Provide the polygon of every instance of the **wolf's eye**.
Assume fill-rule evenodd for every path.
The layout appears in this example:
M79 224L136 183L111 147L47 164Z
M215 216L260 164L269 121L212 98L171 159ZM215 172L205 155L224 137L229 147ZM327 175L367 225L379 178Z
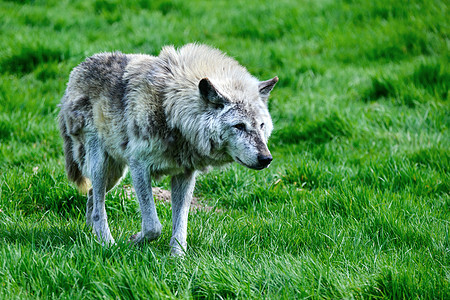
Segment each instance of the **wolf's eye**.
M265 125L264 123L261 123L260 128L263 129Z
M233 125L233 127L241 131L244 131L245 129L245 124L243 123L238 123L240 124Z

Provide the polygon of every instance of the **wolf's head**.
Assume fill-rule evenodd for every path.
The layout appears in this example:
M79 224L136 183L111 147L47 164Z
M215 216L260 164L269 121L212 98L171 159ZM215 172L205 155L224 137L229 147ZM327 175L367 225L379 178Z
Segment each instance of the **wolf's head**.
M253 169L260 170L268 167L272 160L272 156L267 146L268 139L273 129L272 121L267 106L267 100L270 93L278 80L278 76L272 79L260 82L252 80L247 82L237 81L232 84L221 86L221 82L214 84L211 79L205 78L201 79L198 85L201 96L209 105L217 110L212 116L216 120L212 120L213 126L215 133L213 142L221 149L225 149L232 159L240 164Z
M272 121L267 107L267 103L270 92L278 81L278 77L262 82L257 79L235 60L216 49L204 45L188 44L177 50L172 46L163 48L157 62L160 66L160 71L155 78L161 82L165 96L164 108L169 126L178 129L182 134L201 155L209 158L209 162L219 165L233 160L247 167L260 170L269 166L272 158L267 146L267 141L273 129Z

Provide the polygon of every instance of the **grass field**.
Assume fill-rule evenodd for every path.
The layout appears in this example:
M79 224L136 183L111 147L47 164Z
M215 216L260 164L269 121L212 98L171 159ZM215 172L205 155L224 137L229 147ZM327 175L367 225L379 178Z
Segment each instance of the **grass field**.
M331 298L450 299L450 187L449 14L447 1L332 0L228 1L66 1L23 1L0 1L0 298L50 298L54 299L117 298ZM129 176L107 196L107 210L112 231L118 244L103 249L84 221L85 198L65 179L63 151L56 120L58 108L71 69L88 56L98 52L118 50L124 52L158 54L163 44L179 45L195 41L217 47L234 57L259 79L281 78L268 103L276 126L269 144L274 160L270 168L259 172L249 170L235 164L200 176L195 191L203 205L214 206L213 210L198 210L190 215L188 234L189 248L185 260L170 258L171 206L158 201L157 208L164 229L160 240L137 247L128 245L127 239L140 229L140 212L135 198L130 200L123 186L132 184ZM166 178L154 185L167 189L170 181Z

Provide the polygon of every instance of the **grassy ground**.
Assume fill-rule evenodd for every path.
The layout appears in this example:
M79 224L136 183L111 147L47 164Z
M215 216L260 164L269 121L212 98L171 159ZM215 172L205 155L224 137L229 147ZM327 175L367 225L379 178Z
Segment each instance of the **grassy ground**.
M330 0L234 1L36 1L0 1L0 298L173 298L391 298L450 299L450 262L450 186L449 26L447 1ZM190 215L187 258L182 261L170 258L168 246L171 233L171 206L160 203L157 207L163 226L163 234L158 241L135 247L128 246L127 239L139 229L140 215L136 200L130 201L121 187L108 194L107 206L111 228L119 244L103 249L84 223L85 199L68 183L64 173L62 146L56 124L57 108L71 69L87 56L97 52L115 50L156 54L164 44L181 45L194 40L218 47L234 57L262 80L279 75L280 79L269 103L275 125L270 145L274 158L271 168L258 172L235 165L199 177L195 194L217 211L199 211ZM157 185L168 189L168 178ZM128 176L122 184L132 183Z

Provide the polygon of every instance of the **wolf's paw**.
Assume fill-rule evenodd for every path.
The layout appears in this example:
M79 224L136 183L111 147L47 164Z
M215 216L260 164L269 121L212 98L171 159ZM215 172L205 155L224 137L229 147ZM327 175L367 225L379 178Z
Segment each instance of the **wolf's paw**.
M172 237L170 242L171 252L171 256L176 257L184 257L186 253L187 245L187 243L185 242L179 242L176 238Z
M133 235L130 237L130 241L135 243L135 244L143 242L144 240L151 241L156 240L161 234L161 228L159 228L156 230L146 231L144 235L142 232L138 232L138 233Z
M186 254L185 250L179 247L172 247L171 250L170 254L173 258L174 257L184 258Z
M144 242L145 240L150 241L156 240L159 236L146 236L144 235L140 232L138 232L138 233L131 236L129 240L129 241L134 243L137 244Z
M101 241L101 245L104 247L108 247L110 246L117 245L114 239L112 237L110 240L106 241Z
M143 241L143 238L141 232L138 232L138 233L131 236L129 240L129 241L134 243L137 244Z

